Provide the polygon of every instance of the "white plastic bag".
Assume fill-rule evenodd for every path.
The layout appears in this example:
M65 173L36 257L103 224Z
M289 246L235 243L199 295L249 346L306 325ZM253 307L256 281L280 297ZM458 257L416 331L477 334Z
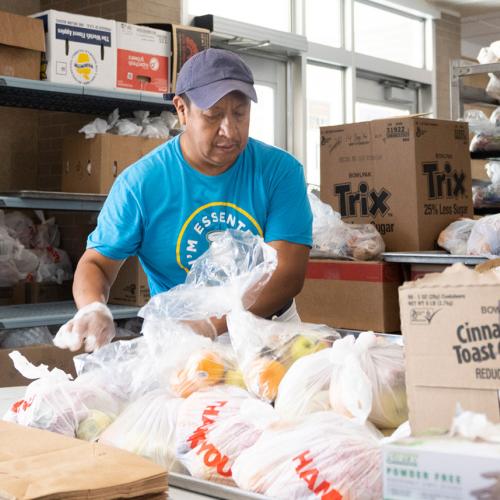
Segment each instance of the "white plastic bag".
M194 393L182 403L179 411L176 438L176 449L177 457L193 476L203 479L234 486L232 478L232 464L242 451L255 443L264 427L275 419L272 407L251 398L247 392L237 388L225 386Z
M405 380L404 350L402 346L391 342L370 332L364 332L356 339L352 336L348 336L334 343L330 354L333 367L330 388L330 402L332 410L362 423L367 419L381 429L391 429L395 428L408 419L408 413Z
M260 437L254 445L241 453L232 468L234 479L239 487L277 499L290 500L344 499L355 500L379 500L382 496L382 460L380 443L370 430L332 412L317 412L301 419L279 422L270 426Z
M328 204L322 202L314 194L310 193L309 200L313 214L313 245L310 256L317 257L342 258L360 260L371 260L379 258L386 248L381 236L372 224L362 224L356 225L343 223L339 213L335 212Z
M488 176L490 180L493 185L499 185L500 183L500 161L496 160L490 160L485 166L486 171Z
M486 216L476 221L470 235L467 246L467 253L470 255L474 255L487 256L487 257L500 255L500 214L496 214L494 215Z
M4 349L22 347L32 345L48 344L52 346L53 337L47 327L34 327L27 329L15 329L0 331L0 347Z
M303 357L328 347L340 336L336 331L324 325L318 325L299 322L281 322L266 320L243 310L234 310L227 316L228 330L246 386L251 393L267 402L272 402L276 398L279 386L286 372L294 362Z
M73 269L71 261L68 254L63 250L51 247L48 247L42 250L32 250L39 257L39 265L36 274L36 281L46 283L56 283L61 284L65 281L69 280L73 278Z
M446 249L450 254L459 255L467 255L467 245L472 229L477 221L470 219L461 219L453 222L442 231L439 236L437 242L440 247Z
M44 249L48 247L58 248L60 244L60 234L59 229L55 222L55 218L53 217L46 219L42 211L35 211L41 222L36 229L36 234L33 240L33 247L39 249Z
M32 248L33 244L33 240L36 234L36 226L32 219L23 213L18 211L7 211L4 216L5 224L20 243L27 248Z
M81 422L91 416L91 410L97 410L113 418L120 412L120 404L102 388L87 379L83 379L77 382L71 380L71 376L56 368L49 371L47 365L34 366L23 356L19 352L15 351L9 354L16 368L24 377L34 380L27 388L24 398L12 404L3 419L18 424L51 431L74 437Z
M112 446L132 452L147 458L171 471L179 471L182 469L176 464L175 453L175 432L178 412L182 400L174 397L166 390L157 390L146 394L128 406L108 428L100 435L99 442L103 444Z

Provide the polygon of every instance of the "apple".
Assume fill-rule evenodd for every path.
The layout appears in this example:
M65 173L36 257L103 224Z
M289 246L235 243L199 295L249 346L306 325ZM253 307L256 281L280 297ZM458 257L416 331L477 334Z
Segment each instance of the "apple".
M243 389L247 388L244 381L242 372L239 370L227 370L225 375L224 380L227 385L231 385L243 388Z
M317 342L313 339L305 335L299 335L294 339L290 349L290 356L293 362L297 361L298 359L302 357L316 352Z

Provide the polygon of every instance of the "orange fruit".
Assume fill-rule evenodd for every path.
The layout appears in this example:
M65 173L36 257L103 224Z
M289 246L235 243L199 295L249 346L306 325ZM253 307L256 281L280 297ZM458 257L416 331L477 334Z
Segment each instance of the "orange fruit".
M203 388L217 384L223 379L225 370L223 362L220 356L214 352L206 351L202 351L194 354L189 358L184 369L179 370L175 373L171 382L172 388L180 397L186 398L192 393Z
M249 377L252 382L251 387L258 396L267 401L273 402L277 395L279 385L287 370L283 364L276 360L263 358L256 360L251 368Z

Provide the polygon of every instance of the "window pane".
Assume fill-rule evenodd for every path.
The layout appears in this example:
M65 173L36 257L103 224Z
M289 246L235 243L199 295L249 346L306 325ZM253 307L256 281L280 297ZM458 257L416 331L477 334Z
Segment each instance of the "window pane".
M255 84L256 94L257 92L258 103L252 102L250 126L250 130L249 135L254 138L262 141L268 144L274 145L275 143L274 129L275 129L274 117L275 101L274 88L267 86Z
M312 184L320 185L320 137L319 126L342 124L344 120L343 101L343 71L339 69L311 64L307 64L307 181Z
M326 45L337 47L342 46L341 17L341 0L308 0L305 4L306 8L305 12L306 30L306 35L309 41Z
M356 1L354 9L354 21L355 51L361 53L416 67L424 67L424 21L420 19L398 14L388 10Z
M399 108L387 106L383 104L377 104L357 101L355 108L356 122L367 121L405 115L410 115L410 109Z
M253 0L250 2L243 2L231 0L185 0L185 6L187 3L187 11L189 15L195 16L209 14L251 24L282 31L290 31L291 27L291 11L290 0Z

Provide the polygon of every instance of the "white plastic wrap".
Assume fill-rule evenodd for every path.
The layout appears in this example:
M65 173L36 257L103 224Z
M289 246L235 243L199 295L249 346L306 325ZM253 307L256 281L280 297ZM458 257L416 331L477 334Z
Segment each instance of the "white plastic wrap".
M331 346L332 342L341 337L338 333L327 326L297 322L277 322L264 319L245 311L234 310L227 317L228 328L231 342L235 350L240 368L243 374L244 380L249 391L256 396L267 402L272 402L276 398L279 386L287 370L300 358Z
M467 245L472 229L477 221L470 219L461 219L453 222L442 231L439 236L437 242L440 247L446 250L451 254L458 255L467 255Z
M367 419L379 428L384 429L394 429L408 419L408 413L405 380L404 350L402 346L391 342L370 332L364 332L356 339L352 336L348 336L334 343L330 354L333 367L330 388L330 402L332 410L362 423Z
M490 257L500 255L500 214L496 214L494 215L486 216L476 221L470 235L467 246L467 253L471 255L477 255Z
M232 468L234 479L239 487L277 499L290 500L344 499L355 500L379 500L382 496L382 466L381 447L379 441L368 429L331 412L318 412L298 420L282 421L272 425L265 431L254 445L241 453Z
M163 390L157 390L148 393L127 407L109 427L100 435L99 443L112 446L132 452L147 458L171 471L178 471L183 470L176 464L175 453L175 432L179 408L183 399L173 398L170 393Z
M182 403L179 411L176 438L176 449L177 457L193 476L203 479L234 486L231 469L235 460L242 451L254 444L265 427L275 419L272 407L254 399L245 391L232 387L225 386L194 393Z
M381 236L372 224L362 224L358 225L343 223L340 214L334 211L331 206L320 201L318 197L310 192L309 200L313 214L313 246L311 252L311 257L322 257L361 260L373 260L379 258L386 248Z

